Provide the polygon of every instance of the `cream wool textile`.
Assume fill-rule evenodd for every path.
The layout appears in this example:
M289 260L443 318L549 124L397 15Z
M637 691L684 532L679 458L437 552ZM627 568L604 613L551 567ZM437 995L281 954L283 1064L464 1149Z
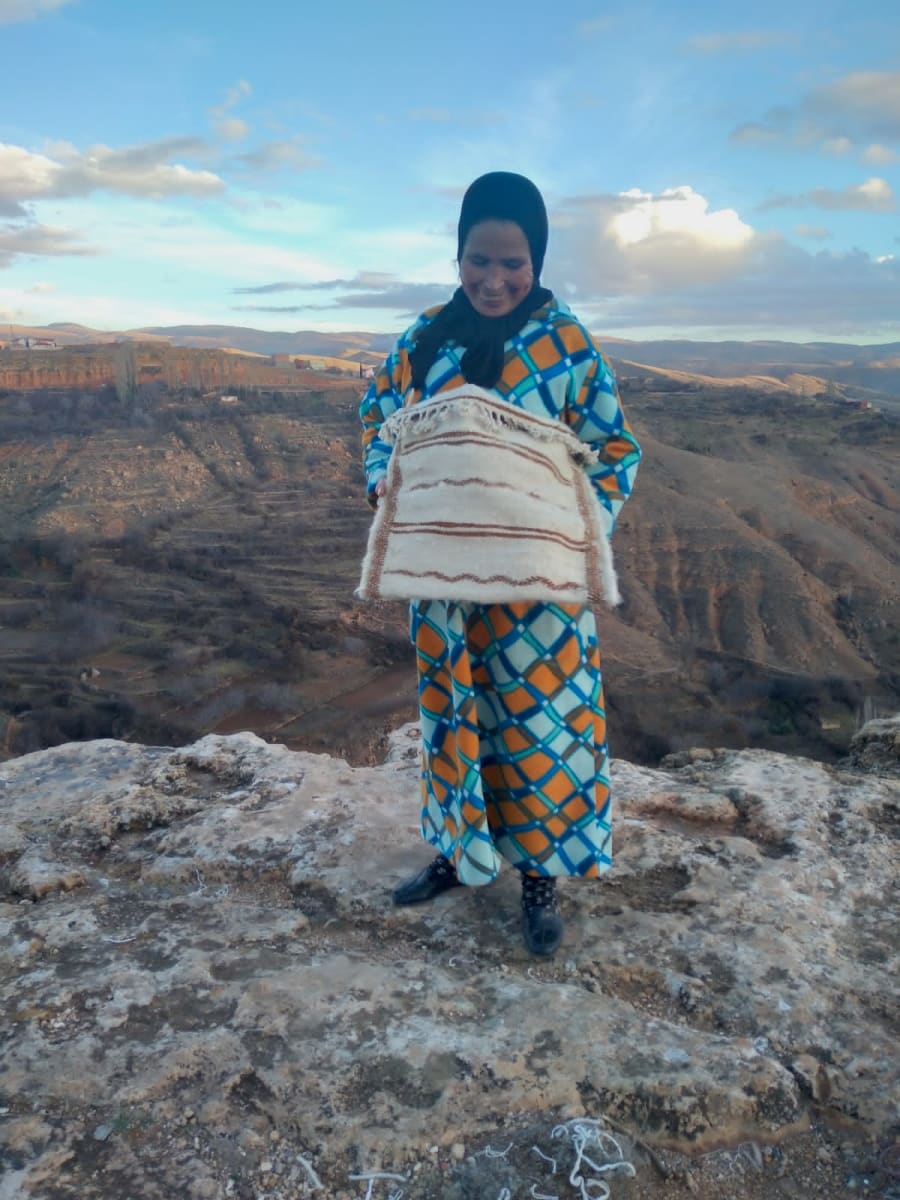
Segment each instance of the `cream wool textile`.
M382 424L380 437L392 445L384 495L371 526L358 594L363 599L412 597L493 604L523 601L583 604L621 602L609 542L611 516L598 500L584 469L597 455L559 420L539 416L515 407L483 389L467 384L397 411Z

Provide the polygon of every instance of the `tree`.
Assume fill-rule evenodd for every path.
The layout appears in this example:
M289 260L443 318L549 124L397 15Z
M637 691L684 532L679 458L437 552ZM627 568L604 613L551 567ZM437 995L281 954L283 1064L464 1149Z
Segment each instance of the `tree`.
M117 396L121 404L130 409L134 408L137 395L137 376L138 372L136 350L133 342L123 341L118 346L114 361L115 385Z

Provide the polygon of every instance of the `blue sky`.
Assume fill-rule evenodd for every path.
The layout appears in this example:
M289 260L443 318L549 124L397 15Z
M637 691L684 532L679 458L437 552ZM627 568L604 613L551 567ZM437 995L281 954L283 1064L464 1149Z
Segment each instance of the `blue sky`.
M535 178L549 204L552 234L543 277L601 337L771 338L867 342L900 340L900 21L894 0L761 0L753 6L655 0L615 6L578 0L559 6L474 0L432 5L403 0L238 4L193 0L124 4L119 0L0 0L0 321L24 324L75 321L107 330L182 323L239 324L271 329L400 330L422 308L447 298L456 282L454 230L460 196L471 179L489 169L517 170Z

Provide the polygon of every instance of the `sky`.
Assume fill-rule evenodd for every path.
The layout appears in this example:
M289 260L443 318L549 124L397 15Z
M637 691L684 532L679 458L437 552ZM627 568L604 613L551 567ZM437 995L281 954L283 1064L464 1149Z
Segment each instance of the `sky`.
M900 11L895 0L757 0L753 5L707 0L638 0L626 5L574 0L556 6L531 0L315 0L235 2L231 0L0 0L0 322L37 325L71 321L106 330L184 324L229 324L276 330L400 332L424 308L448 299L457 283L455 225L463 189L480 173L498 169L524 172L541 187L550 213L550 242L542 278L599 337L900 341Z

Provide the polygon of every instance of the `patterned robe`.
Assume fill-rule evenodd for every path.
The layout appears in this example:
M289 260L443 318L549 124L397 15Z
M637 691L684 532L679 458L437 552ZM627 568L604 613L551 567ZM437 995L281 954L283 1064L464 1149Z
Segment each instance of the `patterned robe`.
M454 863L463 884L487 884L498 875L502 859L528 874L597 876L611 864L611 805L603 689L595 620L590 608L556 604L479 604L412 600L410 630L416 649L422 734L422 830L424 838ZM504 370L493 391L506 401L534 413L559 419L600 453L598 461L586 469L600 499L614 521L632 486L641 453L621 408L612 370L584 327L563 303L553 298L506 342ZM422 393L412 391L409 355L418 333L441 309L425 312L399 340L364 396L360 409L368 496L385 474L391 446L378 438L382 422L401 406L466 383L459 366L465 347L448 342L430 368Z

